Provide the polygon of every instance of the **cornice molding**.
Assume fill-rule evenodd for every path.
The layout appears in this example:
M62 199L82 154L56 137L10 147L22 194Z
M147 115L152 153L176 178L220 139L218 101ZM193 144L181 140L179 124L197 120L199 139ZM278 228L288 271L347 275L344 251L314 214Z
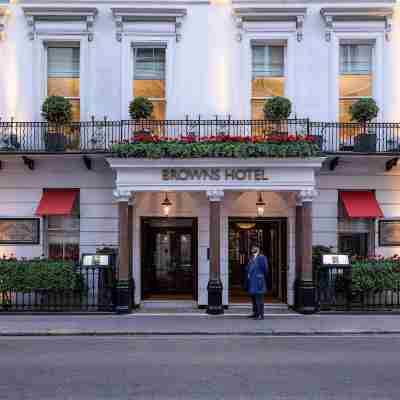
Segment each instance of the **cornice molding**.
M346 21L353 21L357 22L362 21L382 21L385 25L385 36L387 40L390 40L390 34L392 29L393 7L359 7L355 8L343 7L327 7L320 10L321 15L325 22L326 29L325 30L325 35L326 41L330 42L335 22Z
M111 8L112 13L116 24L116 35L117 41L121 41L124 30L124 22L172 22L175 26L175 33L176 41L179 42L181 38L180 30L182 25L182 22L188 11L184 8L161 8Z
M233 14L236 21L236 26L239 31L237 37L238 42L242 40L243 32L244 29L243 22L255 22L259 21L272 22L281 22L294 21L296 24L296 30L297 40L300 42L303 38L303 25L305 17L307 13L307 8L301 7L234 7Z
M37 21L57 21L62 23L64 21L84 21L86 25L86 29L81 32L88 35L88 41L93 41L93 26L96 15L97 16L98 12L97 8L91 7L47 7L39 6L33 7L22 7L29 27L29 37L32 41L37 33Z

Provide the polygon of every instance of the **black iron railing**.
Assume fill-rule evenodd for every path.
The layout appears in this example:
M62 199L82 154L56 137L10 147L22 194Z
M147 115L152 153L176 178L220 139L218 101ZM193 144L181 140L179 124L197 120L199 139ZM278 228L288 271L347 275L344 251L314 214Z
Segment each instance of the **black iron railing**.
M115 273L114 269L110 267L92 266L78 266L75 273L79 275L80 287L74 290L51 290L38 288L28 292L22 292L15 290L0 291L0 312L9 311L69 312L110 312L114 310L115 282Z
M66 126L56 126L43 122L32 122L0 121L0 152L18 152L31 153L44 152L80 152L84 153L103 152L110 152L113 144L131 140L135 135L152 133L166 138L177 139L182 137L193 136L199 138L221 135L242 136L262 136L275 135L314 136L323 153L394 153L400 151L400 123L370 123L363 125L353 123L315 122L308 119L292 119L280 121L219 119L210 120L198 119L170 120L144 120L136 121L132 120L110 121L106 119L72 123Z
M387 310L400 309L400 285L386 289L379 288L367 291L358 291L353 289L352 284L352 266L321 266L315 271L315 275L317 290L317 300L320 310L332 311L371 310Z

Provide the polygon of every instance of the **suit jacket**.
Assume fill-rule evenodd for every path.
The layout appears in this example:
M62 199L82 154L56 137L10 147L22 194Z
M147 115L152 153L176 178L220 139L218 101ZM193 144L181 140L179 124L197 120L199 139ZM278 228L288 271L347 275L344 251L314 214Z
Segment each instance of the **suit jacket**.
M268 268L268 262L266 257L262 255L259 255L254 258L250 259L247 268L248 292L252 295L261 294L265 294L268 288L266 282L267 282Z

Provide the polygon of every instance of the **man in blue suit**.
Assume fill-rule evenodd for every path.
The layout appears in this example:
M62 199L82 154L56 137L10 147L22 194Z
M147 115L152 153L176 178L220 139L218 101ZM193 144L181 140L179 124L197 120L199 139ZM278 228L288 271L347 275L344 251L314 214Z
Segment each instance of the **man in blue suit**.
M260 248L254 244L251 249L251 257L247 266L247 285L248 291L252 298L253 306L253 313L252 317L256 319L264 319L264 297L267 290L267 286L268 262L265 256L260 254Z

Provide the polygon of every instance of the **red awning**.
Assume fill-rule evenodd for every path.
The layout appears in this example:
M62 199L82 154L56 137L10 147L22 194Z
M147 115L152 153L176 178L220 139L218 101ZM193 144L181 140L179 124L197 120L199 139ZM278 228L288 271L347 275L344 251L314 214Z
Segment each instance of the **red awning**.
M372 191L341 191L340 195L348 215L351 218L378 218L383 217L382 211Z
M42 216L51 215L70 215L73 210L75 201L79 192L79 189L45 189L38 207L35 214Z

